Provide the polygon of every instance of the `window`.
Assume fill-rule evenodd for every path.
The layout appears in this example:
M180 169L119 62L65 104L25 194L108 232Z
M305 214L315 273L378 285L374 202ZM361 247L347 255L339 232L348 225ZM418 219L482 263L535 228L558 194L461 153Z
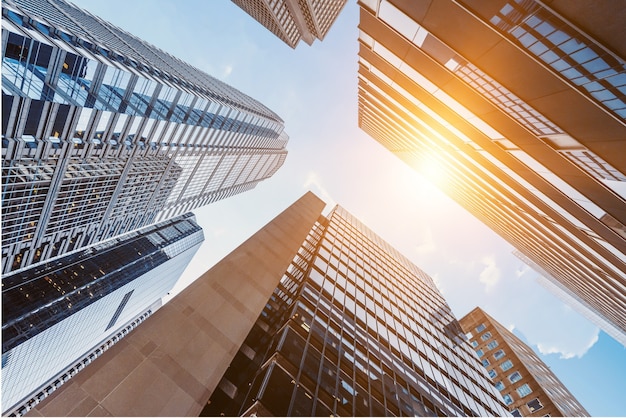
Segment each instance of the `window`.
M540 399L536 398L526 404L529 409L529 410L531 413L542 408L543 408L543 406L539 400Z
M512 416L518 417L522 417L521 413L520 413L519 409L515 408L517 409L512 410L511 412Z
M509 394L505 394L504 396L503 394L503 399L505 403L507 406L513 403L513 399L512 398Z
M489 340L492 336L493 335L489 332L485 332L487 333L484 333L481 337L482 340L485 341Z
M481 349L477 350L476 351L476 352L478 356L478 357L482 357L484 354L483 350Z
M496 382L494 386L495 386L496 389L500 391L504 389L505 386L504 385L502 382L503 381L499 381L497 382Z
M492 369L488 371L488 373L491 378L495 378L497 374L495 370L493 369Z
M494 341L489 342L487 346L488 349L490 350L498 346L498 342L494 340Z
M483 324L480 324L477 328L476 326L476 330L477 332L481 332L487 327Z
M510 360L507 360L500 365L500 366L503 371L504 371L508 370L514 366Z
M520 397L524 397L531 393L532 391L529 386L528 384L525 384L517 388L517 393L518 393Z
M484 367L488 367L490 364L489 360L488 359L484 359L483 358L482 363Z
M508 377L511 383L514 383L518 381L522 378L520 373L516 371L516 372L513 373Z
M478 346L478 342L476 341L472 341L471 344L473 348L474 346L474 348Z
M504 357L505 355L504 351L500 349L501 350L496 351L493 355L496 361Z

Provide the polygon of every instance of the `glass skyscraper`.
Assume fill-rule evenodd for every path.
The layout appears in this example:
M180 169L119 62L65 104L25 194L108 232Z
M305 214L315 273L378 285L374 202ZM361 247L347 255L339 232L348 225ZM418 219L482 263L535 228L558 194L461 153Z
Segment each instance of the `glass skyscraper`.
M191 213L146 227L9 275L2 278L2 413L25 411L42 399L91 362L98 355L121 338L140 321L144 319L160 306L162 297L170 291L204 240L202 230Z
M311 230L203 411L202 415L313 416L498 416L508 415L501 398L466 339L457 321L431 278L345 210L338 205L327 217L321 216Z
M186 212L198 207L252 188L259 182L273 175L284 162L288 138L281 119L264 105L216 79L93 15L62 0L6 0L2 7L2 273L9 273L39 262Z
M626 337L626 59L626 47L620 3L583 0L563 3L528 0L424 0L409 2L398 0L360 0L359 49L359 126L409 165L424 173L434 164L442 174L435 184L505 239L546 276L610 326L609 333L615 329Z

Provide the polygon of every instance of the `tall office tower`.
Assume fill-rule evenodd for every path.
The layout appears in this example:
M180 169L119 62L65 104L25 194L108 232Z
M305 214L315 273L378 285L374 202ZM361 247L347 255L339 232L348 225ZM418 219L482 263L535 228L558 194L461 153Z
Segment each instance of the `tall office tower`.
M8 0L2 2L2 272L7 273L171 217L251 188L274 173L282 164L286 156L287 135L283 132L283 122L277 115L257 101L132 35L62 0Z
M316 38L322 41L348 0L315 0L311 1L301 0L231 0L238 6L273 33L290 47L295 48L301 39L310 46Z
M2 415L31 406L54 390L137 324L160 306L161 298L171 290L204 240L202 230L191 213L144 228L3 277L2 282Z
M326 217L320 217L309 233L203 411L202 415L315 416L497 416L507 415L501 399L464 337L462 330L431 278L345 210L338 206Z
M459 321L475 350L503 398L513 416L590 416L584 408L537 355L515 335L481 309L477 307Z
M626 164L626 71L625 66L626 39L621 35L626 9L617 3L580 0L564 2L489 0L440 0L434 1L360 0L359 101L359 126L417 171L436 166L441 175L434 182L451 197L494 230L547 273L548 278L576 295L592 310L626 335Z

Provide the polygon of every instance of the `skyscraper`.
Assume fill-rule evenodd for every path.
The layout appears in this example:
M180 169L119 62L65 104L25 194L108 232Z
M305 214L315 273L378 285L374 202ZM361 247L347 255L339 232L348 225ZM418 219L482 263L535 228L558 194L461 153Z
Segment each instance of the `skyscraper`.
M215 398L232 403L226 414L236 414L233 404L245 407L283 415L343 414L350 415L390 414L506 415L506 408L431 278L339 206L327 217L321 215L324 203L309 192L261 229L134 330L130 335L95 360L92 368L78 374L34 409L36 414L61 416L97 414L154 416L169 415L198 415L211 397L210 407L220 407ZM260 372L255 380L247 380L249 370Z
M614 2L575 1L571 2L508 1L440 0L436 1L360 0L359 99L359 126L419 172L434 164L442 174L435 182L445 192L517 248L547 274L547 278L577 296L590 309L626 335L626 164L626 94L625 39L621 33L625 8Z
M334 22L345 5L347 0L316 0L312 1L290 0L231 0L238 6L273 33L290 47L295 48L301 40L311 46L315 39L323 40L331 26Z
M158 308L162 299L174 285L202 243L204 237L192 214L189 213L127 234L3 277L2 300L2 399L3 415L35 403L53 391L70 377L90 363L98 355Z
M311 230L206 406L201 415L313 416L506 416L501 399L487 378L484 370L464 338L462 330L432 279L344 209L338 205L327 217L321 217Z
M500 393L513 416L590 416L584 408L537 355L515 335L481 309L477 307L459 321L476 352Z
M2 2L2 74L2 273L12 272L36 263L183 213L198 207L249 189L275 173L285 159L288 138L283 129L283 121L273 112L252 98L124 31L62 0L8 0Z

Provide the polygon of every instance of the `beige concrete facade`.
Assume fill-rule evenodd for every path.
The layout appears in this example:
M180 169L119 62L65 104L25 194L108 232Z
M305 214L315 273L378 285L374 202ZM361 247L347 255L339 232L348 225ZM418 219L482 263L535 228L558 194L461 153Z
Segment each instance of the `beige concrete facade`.
M302 243L324 207L324 203L312 193L308 192L213 267L149 318L127 337L119 342L30 412L28 416L198 416Z

